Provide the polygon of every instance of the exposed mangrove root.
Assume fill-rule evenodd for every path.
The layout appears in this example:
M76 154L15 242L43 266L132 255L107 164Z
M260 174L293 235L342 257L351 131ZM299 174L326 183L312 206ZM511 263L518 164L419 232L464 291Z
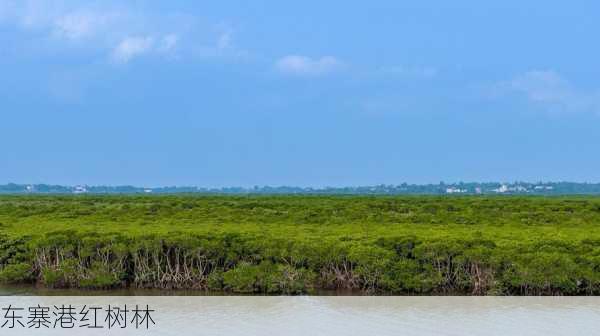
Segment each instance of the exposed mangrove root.
M460 293L470 295L508 294L533 295L597 294L600 289L600 282L592 271L586 273L573 267L595 266L589 263L574 264L574 260L562 255L550 255L543 259L537 254L524 254L518 259L504 251L497 251L490 242L477 240L449 242L443 241L422 244L417 241L402 245L398 242L413 238L400 237L392 241L381 241L368 247L363 241L345 243L341 246L314 243L313 249L304 245L296 248L280 241L273 240L259 248L255 239L232 241L230 237L221 236L205 237L173 237L168 241L150 236L140 240L114 235L103 237L93 237L64 233L33 241L2 241L7 250L18 251L3 259L0 268L0 281L17 282L34 282L55 288L68 287L96 289L101 288L145 288L222 290L243 293L273 293L294 294L309 293L316 289L338 289L361 290L367 293L429 294ZM567 274L562 270L567 266L574 269ZM496 252L495 258L489 257Z

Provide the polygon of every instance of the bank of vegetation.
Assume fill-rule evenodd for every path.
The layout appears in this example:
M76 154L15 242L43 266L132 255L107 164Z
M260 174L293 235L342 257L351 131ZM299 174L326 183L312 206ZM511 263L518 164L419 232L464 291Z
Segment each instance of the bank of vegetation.
M600 197L437 197L429 196L397 197L290 196L0 196L0 282L34 284L54 288L78 288L101 289L122 287L213 290L235 293L298 294L313 293L321 289L350 289L372 294L565 295L600 295Z

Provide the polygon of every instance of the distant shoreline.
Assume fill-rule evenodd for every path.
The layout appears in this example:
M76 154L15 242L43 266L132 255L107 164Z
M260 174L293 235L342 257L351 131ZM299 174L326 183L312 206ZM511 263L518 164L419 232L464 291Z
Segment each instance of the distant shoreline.
M33 184L19 184L11 183L0 185L0 194L125 194L206 194L243 195L261 194L272 195L414 195L600 195L600 183L562 182L472 182L444 183L435 184L411 184L360 186L336 187L311 187L277 186L231 187L210 188L206 187L186 186L139 187L139 186L67 185Z

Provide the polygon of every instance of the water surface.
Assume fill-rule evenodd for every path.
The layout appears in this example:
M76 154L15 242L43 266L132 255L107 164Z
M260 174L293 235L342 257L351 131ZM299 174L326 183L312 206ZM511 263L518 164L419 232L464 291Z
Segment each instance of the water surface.
M80 305L149 305L157 311L153 314L157 324L149 330L110 330L110 334L123 335L326 335L416 335L600 335L600 298L592 297L397 297L337 296L300 296L294 297L258 296L113 296L2 296L0 300L0 307L9 304L25 306L41 304L47 306L65 304ZM82 331L40 330L15 329L8 332L2 331L2 335L75 335ZM108 330L86 330L85 335L106 335Z

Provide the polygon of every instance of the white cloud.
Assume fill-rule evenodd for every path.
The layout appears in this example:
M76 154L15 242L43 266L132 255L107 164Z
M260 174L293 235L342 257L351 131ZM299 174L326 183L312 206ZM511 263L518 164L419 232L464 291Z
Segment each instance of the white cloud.
M127 37L121 40L111 53L111 60L116 63L123 64L128 62L134 58L144 54L155 53L171 53L176 48L179 38L177 34L168 34L157 39L155 36L133 36Z
M77 40L91 37L95 34L103 30L106 30L110 25L115 23L119 17L119 13L98 13L90 11L79 11L65 14L58 17L52 22L54 35L60 38L61 37L72 40Z
M149 36L141 37L128 37L122 40L116 47L112 52L111 56L112 60L118 63L127 63L133 58L140 55L148 52L152 50L154 42L153 38Z
M588 90L577 88L556 72L551 70L533 70L519 75L508 81L501 82L493 88L495 96L503 96L507 94L516 94L525 97L530 103L538 105L553 113L565 113L590 112L600 114L600 91L596 90Z
M198 48L216 57L227 56L232 53L242 53L232 44L232 30L227 27L215 31L214 26L209 24L203 24L194 16L177 13L159 13L139 10L130 3L111 0L87 2L70 0L0 0L0 25L8 24L18 29L24 35L14 47L27 46L31 43L39 43L41 37L46 37L47 46L56 47L66 53L84 49L91 50L105 55L108 60L115 63L126 63L143 54L151 54L166 58L178 54L196 55ZM194 39L185 37L194 35Z
M325 56L318 59L313 59L309 57L296 55L288 55L278 60L275 65L276 69L280 72L285 74L301 76L310 76L321 75L340 70L345 64L334 57L330 56Z
M537 102L560 102L568 99L573 93L569 83L560 76L555 71L544 71L534 70L517 76L510 81L504 84L508 89L523 93L532 101Z

